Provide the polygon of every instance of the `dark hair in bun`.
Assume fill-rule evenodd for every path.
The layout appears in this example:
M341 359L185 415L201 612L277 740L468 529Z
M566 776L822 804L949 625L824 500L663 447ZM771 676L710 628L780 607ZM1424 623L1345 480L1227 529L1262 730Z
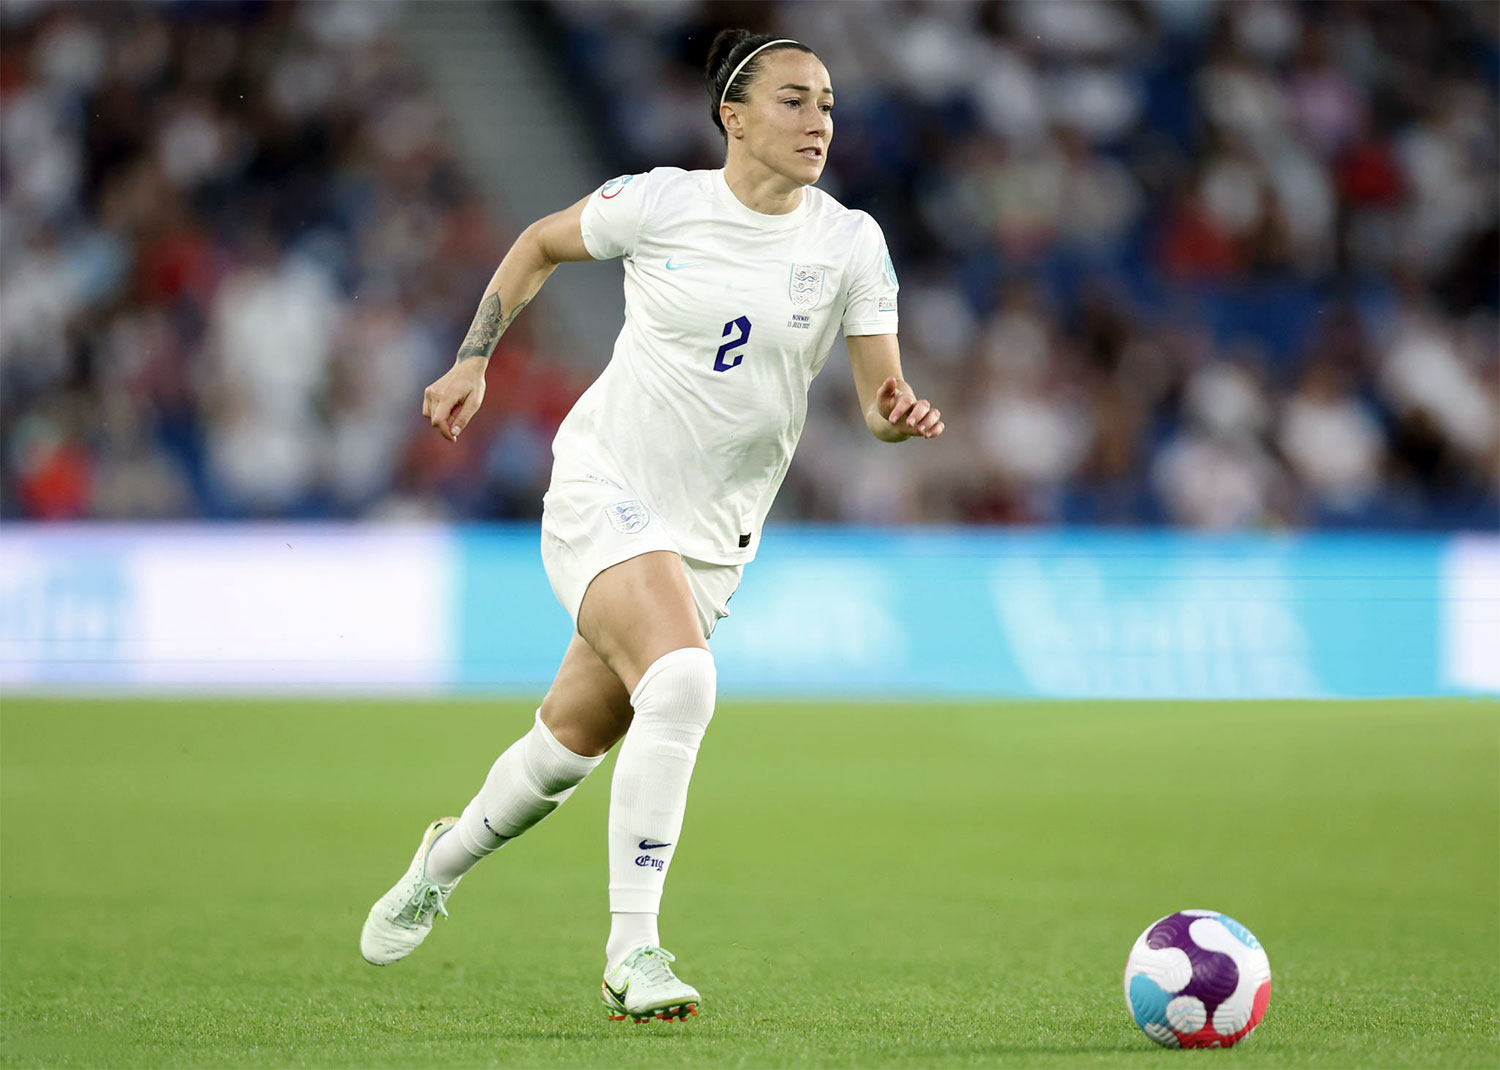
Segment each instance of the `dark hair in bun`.
M719 112L721 99L739 103L745 102L748 86L760 68L765 57L780 50L794 49L810 54L815 54L811 48L796 42L786 41L760 51L738 74L725 94L726 84L740 62L757 49L778 38L768 34L754 34L744 29L723 29L718 32L710 46L705 68L707 89L710 97L712 121L723 136L727 137Z

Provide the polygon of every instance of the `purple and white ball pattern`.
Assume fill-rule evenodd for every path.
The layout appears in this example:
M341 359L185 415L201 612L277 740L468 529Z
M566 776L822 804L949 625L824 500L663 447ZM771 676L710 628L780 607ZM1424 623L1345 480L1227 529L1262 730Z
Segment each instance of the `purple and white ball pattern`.
M1125 998L1135 1021L1150 1038L1167 1047L1229 1047L1248 1035L1262 1019L1270 997L1271 977L1267 954L1249 930L1232 918L1212 910L1184 910L1159 919L1143 932L1131 951L1125 971Z

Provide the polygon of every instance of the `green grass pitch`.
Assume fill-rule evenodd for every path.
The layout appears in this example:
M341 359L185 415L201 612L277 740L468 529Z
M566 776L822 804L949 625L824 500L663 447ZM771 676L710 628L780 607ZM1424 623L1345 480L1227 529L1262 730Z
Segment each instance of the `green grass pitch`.
M426 945L408 961L378 970L360 960L356 939L366 908L401 873L427 820L462 807L501 748L529 725L532 704L470 700L6 700L0 710L0 1064L7 1066L1172 1066L1496 1066L1500 1049L1500 704L1480 701L1212 704L1042 703L893 705L723 702L704 746L666 899L662 936L705 997L701 1016L684 1024L610 1024L597 998L605 924L607 765L553 818L473 871ZM1226 1053L1158 1050L1131 1023L1120 980L1130 943L1159 914L1202 905L1245 921L1268 949L1275 982L1267 1019L1243 1046Z

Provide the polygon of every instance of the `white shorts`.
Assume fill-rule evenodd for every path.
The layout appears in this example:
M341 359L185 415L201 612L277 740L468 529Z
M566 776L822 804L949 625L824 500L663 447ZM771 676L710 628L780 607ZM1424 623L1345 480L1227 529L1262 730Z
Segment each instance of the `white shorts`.
M543 499L541 550L544 567L554 593L576 624L581 602L590 583L603 570L644 553L667 550L682 556L664 522L649 511L642 501L617 482L602 476L554 479ZM710 637L718 621L729 614L727 603L739 585L744 565L715 564L681 557L704 637Z

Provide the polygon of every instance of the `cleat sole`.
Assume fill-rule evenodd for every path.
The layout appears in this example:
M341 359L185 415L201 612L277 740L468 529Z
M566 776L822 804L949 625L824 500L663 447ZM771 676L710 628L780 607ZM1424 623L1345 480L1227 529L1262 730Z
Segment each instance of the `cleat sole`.
M656 1020L668 1022L677 1021L685 1021L690 1017L698 1017L698 1005L694 1003L675 1005L638 1015L633 1013L617 1013L607 1009L608 1020L615 1022L630 1020L635 1024L644 1024Z

